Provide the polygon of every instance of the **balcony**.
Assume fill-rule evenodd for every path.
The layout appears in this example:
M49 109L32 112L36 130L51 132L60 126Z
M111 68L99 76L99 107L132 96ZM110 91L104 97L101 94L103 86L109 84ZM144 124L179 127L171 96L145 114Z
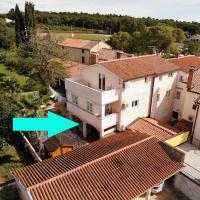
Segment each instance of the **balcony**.
M88 112L89 111L84 110L77 105L72 104L74 103L67 102L67 110L73 114L74 115L80 118L80 119L93 126L98 130L100 131L108 128L112 126L113 126L117 125L118 119L118 115L117 113L113 113L104 117L97 116L93 114Z
M119 100L119 90L115 89L108 90L104 91L98 90L88 86L90 84L84 81L79 78L71 78L65 80L65 87L67 91L70 91L74 93L75 95L84 97L100 105L103 105L111 103Z

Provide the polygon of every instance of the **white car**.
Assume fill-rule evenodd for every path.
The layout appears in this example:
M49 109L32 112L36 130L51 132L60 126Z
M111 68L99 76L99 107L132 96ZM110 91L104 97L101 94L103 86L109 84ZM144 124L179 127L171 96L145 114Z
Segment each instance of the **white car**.
M153 188L152 189L152 193L155 194L156 194L162 191L164 186L164 181L160 183Z

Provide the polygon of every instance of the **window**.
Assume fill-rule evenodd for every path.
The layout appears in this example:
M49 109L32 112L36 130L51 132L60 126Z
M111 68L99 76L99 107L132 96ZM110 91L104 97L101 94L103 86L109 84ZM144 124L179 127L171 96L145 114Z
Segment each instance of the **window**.
M106 104L105 107L105 116L112 114L112 109L111 104Z
M171 91L169 90L167 91L166 92L166 97L170 97L170 95Z
M104 90L105 90L105 75L100 73L99 74L99 89Z
M179 78L179 82L183 82L183 77L182 74Z
M148 79L148 77L145 77L145 83L147 83Z
M160 101L160 94L157 94L157 102Z
M174 98L179 99L181 98L181 92L180 91L176 91L176 97Z
M83 55L85 51L83 48L82 51Z
M87 111L92 112L93 112L93 104L91 102L87 102Z
M196 110L197 106L194 104L192 108L194 110Z
M160 75L159 78L160 82L162 79L162 75Z
M78 104L78 96L74 95L72 95L72 103L77 104Z
M188 120L191 121L193 121L193 117L192 116L188 116Z
M140 106L139 105L139 100L134 100L136 101L132 101L132 107Z
M179 113L175 111L173 111L173 116L171 116L175 119L179 119L178 118Z
M168 77L173 77L173 73L171 72L169 72L168 75Z
M85 57L82 57L82 63L85 63Z

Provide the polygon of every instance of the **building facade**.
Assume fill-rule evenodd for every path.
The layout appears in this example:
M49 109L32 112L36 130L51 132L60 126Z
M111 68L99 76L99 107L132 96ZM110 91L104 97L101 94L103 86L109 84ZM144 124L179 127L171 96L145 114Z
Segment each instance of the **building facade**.
M72 119L77 121L80 125L80 131L83 132L83 136L86 137L95 129L99 138L103 137L115 130L122 131L131 123L140 117L151 117L163 121L170 121L172 113L177 80L178 78L179 67L178 67L155 55L143 56L116 60L104 62L84 68L80 73L80 77L66 79L65 84L67 96L67 110L70 112Z

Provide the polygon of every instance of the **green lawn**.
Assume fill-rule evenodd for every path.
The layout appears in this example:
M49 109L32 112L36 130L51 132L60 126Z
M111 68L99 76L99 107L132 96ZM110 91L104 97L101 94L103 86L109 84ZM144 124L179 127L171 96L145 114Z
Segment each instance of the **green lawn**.
M105 40L109 39L109 37L104 35L98 34L92 34L78 33L74 33L74 37L73 38L77 39L81 39L96 40L101 40L105 41ZM67 38L72 38L72 34L70 33L53 33L51 34L53 38L59 41L61 41Z
M38 75L33 76L35 77L30 78L30 77L18 74L14 69L12 70L11 70L6 66L4 64L0 64L0 78L2 77L6 77L11 79L14 78L17 82L18 83L20 88L24 91L30 91L30 86L34 92L34 90L36 90L42 92L45 90L44 84L42 82L39 78Z
M3 155L0 159L0 179L2 176L4 180L7 181L13 178L11 174L14 170L18 168L23 167L23 165L17 152L13 146L7 145L9 146L4 147L3 154Z

